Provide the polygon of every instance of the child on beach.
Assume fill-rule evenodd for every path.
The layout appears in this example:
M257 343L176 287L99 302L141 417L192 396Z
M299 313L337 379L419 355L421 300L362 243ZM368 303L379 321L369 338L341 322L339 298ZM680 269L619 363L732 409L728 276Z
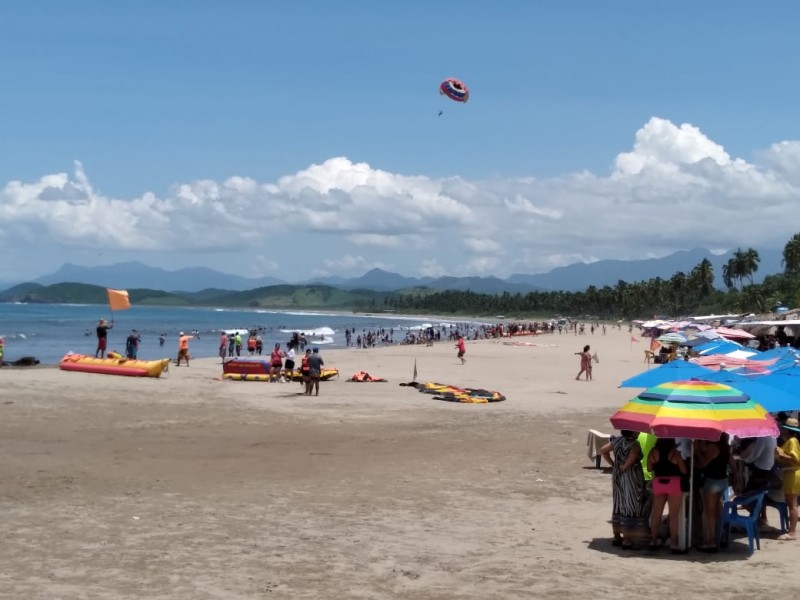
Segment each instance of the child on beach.
M579 380L581 376L585 371L586 375L586 380L588 381L592 379L592 356L590 352L590 345L585 345L582 352L574 353L580 356L580 370L575 379Z

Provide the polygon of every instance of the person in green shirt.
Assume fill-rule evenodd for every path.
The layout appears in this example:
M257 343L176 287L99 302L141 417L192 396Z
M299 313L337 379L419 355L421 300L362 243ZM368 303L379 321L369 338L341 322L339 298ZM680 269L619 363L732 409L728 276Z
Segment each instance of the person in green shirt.
M637 440L639 443L642 450L641 464L646 482L651 482L653 478L653 472L647 469L647 460L651 450L655 446L657 439L655 435L647 433L639 433Z
M644 513L649 520L652 509L652 503L653 499L652 488L652 482L654 475L652 471L648 469L648 458L651 451L655 446L657 439L655 435L647 433L639 433L637 439L642 451L641 464L645 481Z

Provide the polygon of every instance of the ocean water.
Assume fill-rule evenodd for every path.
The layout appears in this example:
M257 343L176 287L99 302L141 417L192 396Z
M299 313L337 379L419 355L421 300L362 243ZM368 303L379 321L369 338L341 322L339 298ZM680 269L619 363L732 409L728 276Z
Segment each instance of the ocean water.
M279 342L284 346L293 331L305 331L311 344L324 344L327 348L345 347L345 329L357 332L394 329L394 341L402 341L407 330L429 325L454 325L456 321L386 314L350 314L317 312L171 307L134 306L130 309L114 313L114 328L109 331L108 348L124 354L125 341L132 328L136 329L141 337L138 357L144 360L177 356L178 332L197 332L190 344L191 355L196 358L217 356L220 330L262 328L261 333L266 351ZM5 361L13 361L24 356L33 356L45 364L56 364L63 355L70 352L94 355L96 344L95 326L100 318L111 319L108 307L98 305L0 304L0 336L6 341ZM160 333L166 333L166 341L163 347L159 346Z

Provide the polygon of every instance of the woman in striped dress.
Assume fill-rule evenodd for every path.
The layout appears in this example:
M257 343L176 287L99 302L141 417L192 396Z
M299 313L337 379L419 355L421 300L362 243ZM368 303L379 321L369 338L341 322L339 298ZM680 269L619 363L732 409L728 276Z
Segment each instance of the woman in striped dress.
M613 439L601 449L601 453L613 468L612 481L612 491L613 503L612 516L613 544L628 549L637 546L649 534L648 516L645 512L646 491L644 475L641 464L642 451L637 439L637 432L622 431L620 436ZM610 455L613 451L613 461Z

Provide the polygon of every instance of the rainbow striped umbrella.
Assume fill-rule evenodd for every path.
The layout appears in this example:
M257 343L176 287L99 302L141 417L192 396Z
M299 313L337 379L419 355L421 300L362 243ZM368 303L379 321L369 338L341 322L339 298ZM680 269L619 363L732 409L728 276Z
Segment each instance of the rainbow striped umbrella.
M746 394L732 387L719 383L694 379L664 383L648 389L631 400L611 417L610 421L616 429L652 433L659 437L676 437L717 441L723 432L741 437L755 437L778 436L778 428L773 418L758 404Z

